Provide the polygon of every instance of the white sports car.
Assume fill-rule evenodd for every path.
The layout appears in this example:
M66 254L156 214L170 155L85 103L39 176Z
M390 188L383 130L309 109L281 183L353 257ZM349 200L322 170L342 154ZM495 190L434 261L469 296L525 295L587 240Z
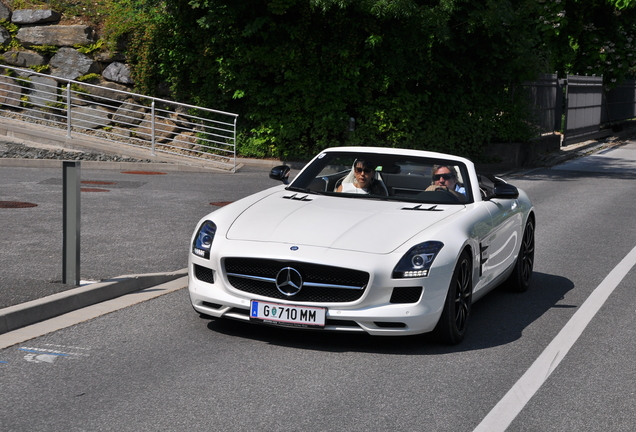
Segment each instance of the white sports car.
M289 185L289 166L272 168L271 178L282 180L284 184L256 193L211 213L201 220L193 235L189 257L189 294L194 309L204 316L231 318L256 323L337 331L366 332L372 335L406 335L435 331L441 341L450 344L460 343L466 333L472 303L504 281L516 291L526 291L533 273L535 216L531 202L524 192L496 177L478 175L472 162L464 158L439 153L400 149L360 147L341 147L324 150L304 167Z

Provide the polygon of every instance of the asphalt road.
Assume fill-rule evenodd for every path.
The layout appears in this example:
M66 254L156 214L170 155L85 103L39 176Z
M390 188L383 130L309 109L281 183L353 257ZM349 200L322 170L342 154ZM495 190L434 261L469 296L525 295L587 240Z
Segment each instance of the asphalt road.
M187 173L161 170L160 164L152 164L144 171L164 174L129 174L113 170L88 170L80 167L81 187L80 278L84 281L98 281L124 275L175 271L186 267L188 246L193 231L200 218L222 205L279 183L268 178L268 168L245 167L238 173ZM36 204L32 208L0 208L2 223L0 227L0 309L76 287L62 283L63 234L62 185L63 169L0 167L0 201Z
M632 431L636 429L635 298L636 272L632 269L636 239L634 181L636 177L636 144L631 144L551 168L514 175L507 180L528 192L537 209L536 265L532 287L523 295L497 290L475 304L466 341L455 347L440 346L427 337L380 338L259 327L231 321L201 319L191 308L184 289L0 350L0 378L3 400L0 416L0 431L226 430L365 431L480 431ZM216 185L220 178L188 176L187 184L199 197L188 209L195 222L209 207L209 203L230 200L246 191L230 191ZM166 194L158 182L144 202L152 214L160 210L158 202L165 198L185 207L187 199L177 193ZM151 236L163 227L141 225L131 230L147 229ZM172 253L152 248L157 257ZM498 415L495 409L503 403L504 408ZM265 183L250 185L261 190ZM120 264L138 256L133 253Z

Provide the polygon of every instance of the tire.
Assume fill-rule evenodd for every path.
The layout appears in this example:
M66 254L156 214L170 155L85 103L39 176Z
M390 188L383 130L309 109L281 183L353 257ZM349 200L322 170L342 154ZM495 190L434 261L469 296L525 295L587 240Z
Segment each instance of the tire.
M434 331L439 341L444 344L453 345L460 343L464 338L467 329L472 303L472 268L470 256L466 250L460 256L453 273L451 281L445 302L443 311L439 321L436 326Z
M534 262L535 238L534 220L529 218L525 227L520 248L519 254L515 263L513 271L506 282L506 287L511 291L520 293L528 290L532 279Z

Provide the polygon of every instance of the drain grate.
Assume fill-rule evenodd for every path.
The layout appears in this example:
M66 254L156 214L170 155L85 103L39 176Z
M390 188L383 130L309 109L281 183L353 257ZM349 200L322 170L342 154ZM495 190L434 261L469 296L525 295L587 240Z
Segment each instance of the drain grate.
M38 205L37 204L25 202L9 201L0 201L0 208L24 208L35 207Z

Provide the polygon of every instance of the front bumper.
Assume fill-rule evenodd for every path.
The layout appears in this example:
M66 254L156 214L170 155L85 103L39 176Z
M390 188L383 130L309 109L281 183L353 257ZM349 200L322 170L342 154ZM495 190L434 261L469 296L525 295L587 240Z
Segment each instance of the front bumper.
M431 332L435 327L441 314L452 274L452 266L433 268L427 278L391 279L392 268L400 257L393 256L356 253L341 251L314 251L303 247L305 255L282 253L278 255L271 248L265 256L281 261L281 267L292 261L316 262L316 256L320 255L320 264L343 267L343 262L364 263L355 269L369 273L369 280L362 296L358 300L347 302L295 302L293 297L286 299L274 298L242 291L233 286L223 270L223 261L226 256L237 257L240 251L224 250L224 256L212 255L209 260L191 254L189 265L189 294L193 308L199 313L218 318L229 318L250 322L250 300L268 301L292 305L322 307L327 308L325 330L349 332L365 332L372 335L407 335ZM395 301L394 290L409 289L421 287L421 295L416 299ZM204 278L195 271L195 266L206 269ZM286 245L283 250L290 251Z

